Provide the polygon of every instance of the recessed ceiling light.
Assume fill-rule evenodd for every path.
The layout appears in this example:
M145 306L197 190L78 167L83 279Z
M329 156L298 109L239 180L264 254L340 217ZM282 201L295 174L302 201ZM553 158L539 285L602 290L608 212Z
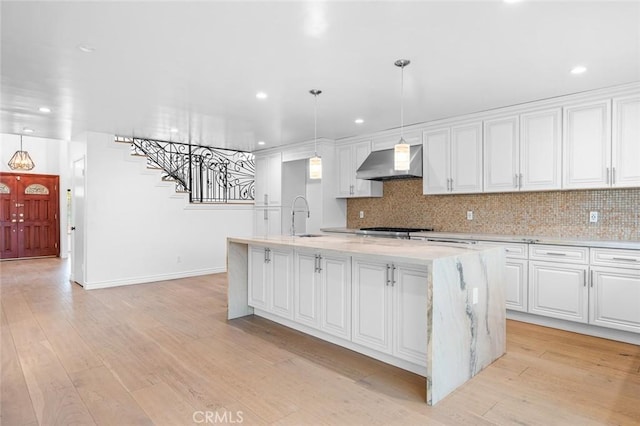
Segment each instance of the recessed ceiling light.
M176 128L174 127L170 129L170 132L173 133L177 133L179 130Z
M23 130L24 133L33 133L34 131L34 130L30 128L24 127Z
M258 145L265 145L265 142L263 141L258 141Z
M587 71L587 68L584 66L579 65L581 66L575 66L575 67L571 69L571 73L574 74L581 74Z
M256 93L256 98L259 99L266 99L268 97L267 93L261 91Z
M356 119L353 121L357 124L363 124L364 122L364 120L360 118Z
M41 112L46 113L50 113L51 111L52 110L48 107L42 106L37 109Z
M83 44L77 46L79 50L85 53L91 53L95 51L95 47L89 45Z

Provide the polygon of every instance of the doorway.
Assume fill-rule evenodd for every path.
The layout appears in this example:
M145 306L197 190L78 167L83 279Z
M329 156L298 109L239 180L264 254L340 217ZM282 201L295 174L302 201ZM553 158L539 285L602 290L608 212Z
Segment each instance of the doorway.
M2 172L0 176L0 259L11 259L50 256L59 256L60 251L59 186L59 176L49 175L6 173Z

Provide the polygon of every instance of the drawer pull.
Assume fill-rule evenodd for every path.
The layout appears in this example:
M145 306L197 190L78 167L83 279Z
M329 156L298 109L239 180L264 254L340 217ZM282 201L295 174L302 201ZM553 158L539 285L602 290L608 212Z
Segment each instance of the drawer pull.
M545 254L549 255L560 256L564 256L568 255L566 253L554 252L546 252Z
M612 257L612 260L622 261L633 262L637 262L638 260L639 259L633 258L628 258L616 257Z

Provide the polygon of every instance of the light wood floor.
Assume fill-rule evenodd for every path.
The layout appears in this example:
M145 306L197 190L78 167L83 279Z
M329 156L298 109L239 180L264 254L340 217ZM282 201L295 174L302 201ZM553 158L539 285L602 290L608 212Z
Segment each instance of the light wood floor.
M1 425L103 424L108 425L166 424L171 425L236 423L251 424L339 424L456 425L523 424L539 425L640 424L640 347L509 321L507 354L433 408L425 405L425 379L256 317L225 321L225 274L109 289L88 291L68 281L68 262L54 259L1 262Z

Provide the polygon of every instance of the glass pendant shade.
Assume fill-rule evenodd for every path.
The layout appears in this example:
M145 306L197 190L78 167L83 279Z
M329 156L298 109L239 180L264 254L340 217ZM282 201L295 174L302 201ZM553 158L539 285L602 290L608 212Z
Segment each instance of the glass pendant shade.
M317 156L315 156L309 159L309 178L312 179L321 179L322 177L322 161L321 157Z
M394 147L394 169L397 171L408 171L410 168L410 145L406 143L403 137L404 112L403 103L404 81L404 67L410 64L410 61L406 59L399 59L393 64L401 69L401 86L400 97L401 101L400 116L400 140Z
M22 135L20 141L20 150L16 151L9 161L8 164L11 170L31 170L36 166L27 151L22 151Z
M394 169L398 171L405 171L409 170L410 166L410 145L403 140L405 139L401 139L398 144L394 145Z

